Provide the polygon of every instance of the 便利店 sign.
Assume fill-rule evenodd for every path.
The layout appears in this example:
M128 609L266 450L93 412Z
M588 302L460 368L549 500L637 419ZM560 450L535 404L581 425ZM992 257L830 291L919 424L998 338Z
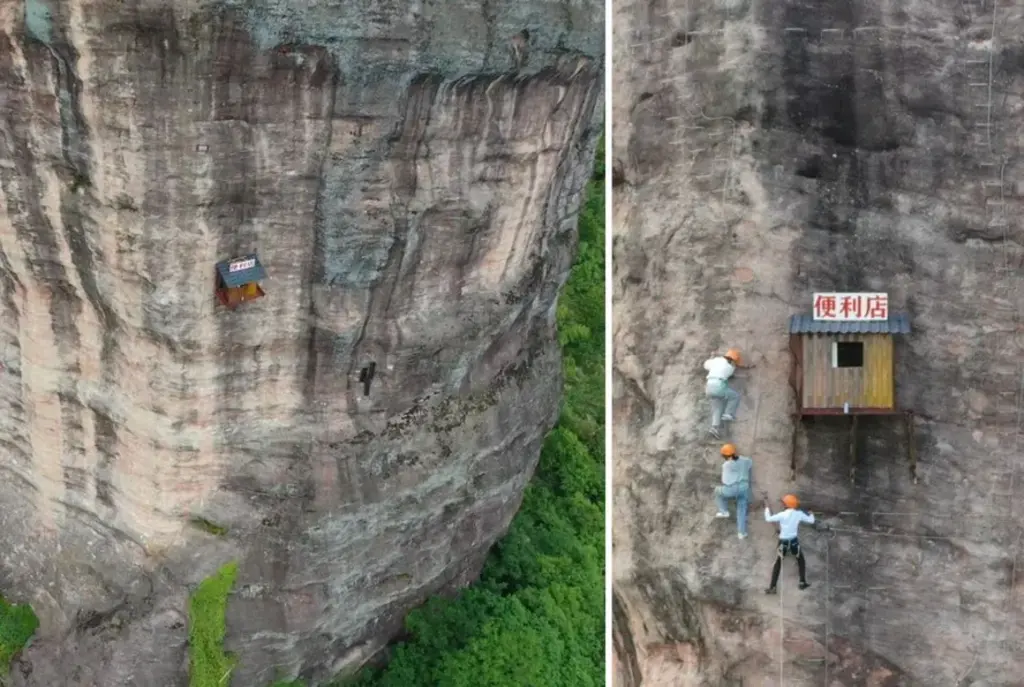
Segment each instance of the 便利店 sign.
M815 293L813 303L813 320L850 321L868 321L889 320L888 298L886 293Z
M252 268L255 266L256 262L255 258L251 258L233 262L229 264L229 272L236 272Z

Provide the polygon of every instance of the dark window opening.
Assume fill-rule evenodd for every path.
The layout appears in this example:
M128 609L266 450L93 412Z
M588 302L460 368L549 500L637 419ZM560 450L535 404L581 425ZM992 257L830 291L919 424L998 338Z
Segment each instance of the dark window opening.
M863 367L864 361L864 347L863 342L835 342L834 357L834 366L838 368L854 368Z
M372 380L375 374L376 365L375 362L370 362L368 366L361 369L359 380L363 385L364 396L369 396Z

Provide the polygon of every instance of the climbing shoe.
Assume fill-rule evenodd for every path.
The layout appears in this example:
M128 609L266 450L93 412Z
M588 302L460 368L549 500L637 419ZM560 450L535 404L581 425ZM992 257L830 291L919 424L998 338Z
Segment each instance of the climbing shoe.
M800 591L801 590L807 589L810 585L809 583L805 581L801 581L798 586L799 586Z
M730 422L734 421L735 419L733 416L729 415L723 415L722 418L723 421Z
M745 533L738 533L738 538L742 540L742 539L746 539L748 535Z
M730 514L727 512L716 512L715 518L729 518Z
M765 594L772 595L776 594L776 588L774 587L768 587L770 588L765 589Z
M709 434L713 437L717 439L721 437L719 429L715 427L711 427L709 431Z

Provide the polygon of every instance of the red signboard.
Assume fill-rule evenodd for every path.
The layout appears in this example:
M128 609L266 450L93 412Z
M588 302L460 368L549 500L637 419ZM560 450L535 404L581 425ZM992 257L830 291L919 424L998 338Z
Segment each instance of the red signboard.
M889 319L888 297L886 293L815 293L813 303L813 320L850 321L884 321Z

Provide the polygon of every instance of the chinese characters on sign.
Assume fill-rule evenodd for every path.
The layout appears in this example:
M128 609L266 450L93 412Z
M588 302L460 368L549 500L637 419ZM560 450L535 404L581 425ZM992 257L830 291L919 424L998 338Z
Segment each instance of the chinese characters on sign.
M813 320L852 321L872 321L885 320L889 319L887 293L815 293L813 304Z
M251 258L249 259L236 261L229 264L229 271L231 273L248 269L253 268L256 262L255 258Z

